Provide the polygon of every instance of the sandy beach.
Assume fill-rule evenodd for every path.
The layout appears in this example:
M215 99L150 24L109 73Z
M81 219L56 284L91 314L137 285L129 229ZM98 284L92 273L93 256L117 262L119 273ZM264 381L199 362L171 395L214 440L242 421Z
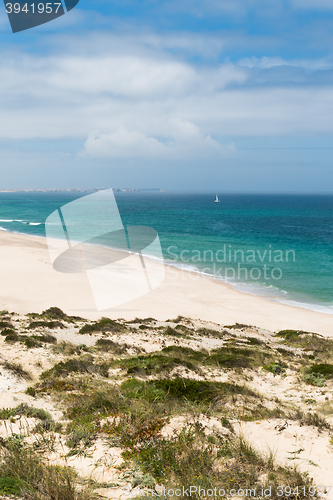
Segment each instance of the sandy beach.
M214 322L218 324L235 324L236 322L255 326L272 331L278 331L282 329L299 329L327 335L332 334L332 319L331 315L282 304L262 297L254 296L235 290L229 285L189 272L165 266L165 279L160 286L141 297L119 306L101 311L97 310L92 292L86 274L61 273L54 270L50 260L46 239L1 231L0 238L0 256L2 264L0 271L0 308L19 313L39 312L56 305L68 314L94 320L103 316L130 320L136 318L152 317L161 320L182 316ZM151 261L151 269L157 268L162 265ZM126 267L123 262L120 269L126 275Z
M231 448L235 458L229 463L228 455L214 458L227 473L236 459L242 473L229 478L232 484L247 472L251 487L286 485L301 486L311 493L303 498L312 498L311 489L330 484L329 475L332 468L332 404L333 384L331 376L312 373L313 363L331 362L332 340L301 332L276 332L288 329L319 333L328 338L331 334L332 316L286 305L241 292L216 280L166 266L164 282L148 293L123 305L104 310L96 310L95 296L88 274L73 272L71 260L62 262L65 272L56 272L51 262L46 239L2 231L0 235L0 253L2 264L0 274L1 344L0 367L0 440L10 439L12 434L24 436L26 446L44 446L45 436L52 445L45 448L42 460L51 467L74 467L82 481L93 476L95 493L101 497L117 500L123 499L127 490L135 497L135 485L158 484L152 475L137 471L137 465L123 458L131 451L117 433L127 436L128 414L120 415L104 405L114 405L114 394L119 394L132 411L136 404L140 419L131 421L132 432L141 432L143 407L149 436L154 411L169 412L158 424L156 439L174 444L185 429L201 429L200 439L208 442L233 443ZM136 269L135 259L122 257L115 263L117 271L113 294L109 295L110 280L100 281L99 294L114 297L124 295ZM155 384L185 388L184 397L175 393L178 411L166 410L167 391L152 413L153 400L147 402L129 388L151 387L156 390ZM217 392L208 406L196 399L190 402L192 384L196 384L196 391L206 390L207 385ZM88 253L90 262L108 261L108 257L101 248L94 253L91 246L82 250L82 256ZM149 277L160 276L162 264L145 260ZM249 465L237 451L244 441L251 451ZM75 415L86 403L88 423ZM332 498L332 493L322 487L316 498ZM259 457L255 477L251 471L253 457ZM76 264L80 252L69 250ZM209 469L212 482L220 475ZM102 407L104 418L100 417L100 397L104 397ZM77 398L77 408L71 413L73 399ZM54 245L64 248L64 242L55 241ZM226 496L239 500L242 496Z

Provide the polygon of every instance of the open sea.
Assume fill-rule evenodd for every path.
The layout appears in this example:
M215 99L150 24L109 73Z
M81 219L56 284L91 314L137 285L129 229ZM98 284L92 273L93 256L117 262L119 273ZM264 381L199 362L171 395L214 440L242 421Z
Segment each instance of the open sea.
M214 277L231 284L236 288L249 293L266 296L279 301L333 314L333 196L297 195L235 195L219 193L220 203L214 203L215 193L175 193L142 191L138 192L116 192L115 196L124 225L136 225L152 227L158 231L166 263ZM32 193L0 193L0 229L32 235L45 236L45 220L53 211L85 194L64 192L50 193Z

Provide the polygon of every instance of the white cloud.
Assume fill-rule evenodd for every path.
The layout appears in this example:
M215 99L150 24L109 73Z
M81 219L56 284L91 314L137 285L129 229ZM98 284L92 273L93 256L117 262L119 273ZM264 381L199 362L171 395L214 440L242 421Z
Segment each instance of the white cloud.
M94 157L100 157L104 158L111 157L153 157L163 155L166 147L153 137L146 137L143 133L136 131L129 131L122 127L114 132L102 134L99 134L95 132L89 134L89 136L85 144L85 151L82 153Z
M323 59L312 60L300 59L293 59L287 60L280 57L263 57L259 58L255 57L245 58L239 61L239 65L243 67L251 68L269 69L275 67L287 66L290 67L301 68L312 71L329 69L333 67L333 64L331 60Z
M241 68L229 63L221 65L199 68L182 61L172 59L165 54L151 55L99 55L97 51L91 55L73 56L63 56L44 57L19 55L14 59L0 61L1 78L0 83L0 90L8 95L26 94L40 98L61 98L65 99L69 97L76 99L84 94L93 94L95 98L107 94L111 94L128 98L147 98L151 101L157 97L166 99L173 96L195 92L204 93L220 89L234 82L241 83L246 80L247 72L245 68Z
M168 143L163 143L152 137L148 137L143 133L136 131L129 131L123 126L113 132L105 133L100 133L94 132L90 133L85 145L84 150L79 153L79 156L88 156L100 158L145 157L154 157L174 159L176 158L197 157L201 155L206 157L217 156L223 157L232 155L236 150L235 145L232 143L221 145L209 136L203 136L198 127L191 123L178 122L171 124L170 128L172 136Z
M60 90L97 94L104 93L123 96L128 98L137 97L147 97L151 100L157 96L166 98L187 93L191 91L205 92L220 89L232 82L243 82L246 78L246 71L242 68L238 68L232 64L226 64L216 68L207 68L200 70L186 63L174 60L133 56L118 56L100 57L96 55L92 57L70 57L54 59L49 62L48 67L44 68L42 78L47 86Z
M293 86L265 84L265 70L273 67L289 65L310 69L314 72L332 67L329 60L296 60L286 61L280 58L248 58L237 65L231 63L203 65L187 62L178 56L171 57L164 48L168 43L161 37L160 43L156 34L150 47L147 35L135 43L132 36L123 38L123 44L113 45L114 38L101 38L88 48L81 38L66 39L68 46L73 48L81 44L84 48L75 55L69 52L42 56L16 52L0 59L0 139L55 139L64 138L80 140L84 145L81 154L97 158L125 158L129 157L170 158L224 157L235 153L235 147L228 138L235 136L333 134L333 86L316 84ZM263 75L259 86L250 78L254 68L259 68ZM186 45L184 36L181 42Z

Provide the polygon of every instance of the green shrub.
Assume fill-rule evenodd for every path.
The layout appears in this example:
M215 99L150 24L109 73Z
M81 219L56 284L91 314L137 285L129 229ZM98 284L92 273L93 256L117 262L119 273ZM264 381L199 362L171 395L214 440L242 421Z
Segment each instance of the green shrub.
M13 329L13 324L7 321L0 321L0 330L9 329Z
M244 328L250 328L250 326L249 325L236 323L237 324L231 325L226 325L224 328L239 330L240 330Z
M265 343L261 340L257 338L253 337L247 337L248 342L252 345L265 345Z
M178 331L175 329L174 329L169 326L167 326L164 331L163 333L166 335L168 335L177 337L181 337L184 335Z
M271 363L263 366L263 369L272 373L275 375L282 375L286 371L283 365L276 363Z
M59 321L47 321L40 320L36 321L32 321L29 325L28 327L29 329L44 328L54 329L59 328L63 329L66 327Z
M6 342L10 342L14 343L19 341L20 339L19 335L14 331L12 331L12 332L6 335L5 340Z
M303 425L314 426L321 430L325 429L330 430L331 428L330 424L327 422L325 418L321 416L316 413L310 413L310 412L302 416L300 424L301 423Z
M0 333L0 335L6 337L6 336L11 334L15 334L15 331L14 330L9 328L7 328L3 329Z
M168 319L167 322L178 323L179 323L184 320L186 320L186 318L182 316L178 315L177 318L173 319Z
M251 367L251 356L252 352L248 349L244 349L228 347L224 347L217 349L213 350L211 355L208 361L218 364L220 366L230 368L240 367L243 368L247 368Z
M202 361L206 360L209 356L208 352L204 350L198 351L193 349L189 347L177 346L167 346L169 347L164 347L161 352L167 354L171 355L176 356L182 359L187 359L193 361Z
M28 387L25 391L25 394L29 395L33 397L37 396L36 395L36 389L32 387Z
M26 403L22 403L15 408L5 409L0 409L0 419L8 419L15 416L23 415L29 418L35 418L44 421L52 421L52 417L46 410L30 407Z
M325 385L326 381L325 376L320 373L309 373L304 375L304 381L310 385L321 387Z
M309 368L309 373L317 374L321 374L323 376L328 379L333 378L333 365L331 364L315 364L317 365L312 365L310 369Z
M244 386L239 386L235 384L218 382L200 381L183 378L176 378L174 379L165 379L143 382L136 379L128 380L121 384L121 388L127 397L136 398L141 398L153 401L169 399L177 399L181 401L187 400L196 403L208 404L228 395L236 394L255 395L252 391Z
M24 341L25 346L28 348L32 348L41 347L42 345L43 344L36 339L32 337L27 337Z
M200 335L201 336L206 336L210 337L221 338L226 334L228 334L229 333L225 331L219 332L219 331L203 327L200 328L196 330L196 334Z
M21 496L30 500L92 500L93 496L86 487L79 487L77 473L70 467L66 466L50 465L45 457L39 455L34 451L33 447L27 444L21 439L15 437L4 440L0 443L0 488L12 490L9 493Z
M281 337L285 339L286 340L294 340L298 338L300 334L307 333L302 331L296 330L280 330L276 335L277 337Z
M122 368L127 370L128 375L141 373L149 375L153 373L159 373L166 370L171 370L175 367L181 365L193 370L197 369L194 364L188 361L169 356L164 356L159 354L157 355L143 355L119 361L120 362L115 363Z
M79 331L80 334L84 334L96 332L108 332L115 333L120 332L124 329L122 324L116 321L112 320L108 318L102 318L101 320L92 324L88 324L82 327Z
M272 359L272 354L264 351L264 350L256 348L245 348L247 349L236 347L223 347L218 349L214 349L209 357L206 361L206 363L215 364L224 368L253 368L261 365L265 362Z
M136 399L145 399L149 401L163 401L165 397L165 392L162 390L157 388L153 382L143 382L133 378L126 381L122 383L120 387L122 391L127 398Z
M52 307L42 312L42 316L57 320L60 319L67 319L68 317L60 308L56 307Z
M73 358L68 360L64 362L62 361L53 366L53 368L42 373L39 377L43 380L53 377L64 376L74 372L81 373L93 373L100 374L105 377L109 376L108 375L108 368L106 365L94 363L90 357L84 357L80 358Z
M41 319L61 320L67 322L72 323L76 321L86 321L85 319L80 317L74 316L69 316L60 309L61 308L55 307L51 307L40 314L36 313L30 313L26 316L28 316L34 319L40 318Z
M57 338L54 336L50 334L44 333L46 334L35 336L32 337L38 341L52 344L56 344L57 342Z
M28 372L22 368L21 364L13 362L6 361L3 363L3 367L17 376L17 377L22 378L26 380L31 380L32 378L29 372Z
M12 476L7 476L1 477L0 475L0 492L1 494L18 496L21 494L22 488L25 484L24 481L23 481Z
M62 425L61 423L57 423L52 420L45 420L40 422L34 427L33 432L36 433L52 432L59 433L62 431Z
M118 412L120 408L126 409L127 407L125 400L118 387L113 386L101 387L93 386L89 389L85 388L81 393L72 394L68 401L69 403L68 407L65 413L67 417L73 420L73 422L70 426L69 431L75 430L80 425L86 428L92 425L95 429L95 421L99 422L100 418L104 415L109 415Z
M116 354L124 354L129 346L127 344L123 345L122 345L109 339L105 339L101 338L103 339L98 339L95 345L101 350L105 352L111 351Z

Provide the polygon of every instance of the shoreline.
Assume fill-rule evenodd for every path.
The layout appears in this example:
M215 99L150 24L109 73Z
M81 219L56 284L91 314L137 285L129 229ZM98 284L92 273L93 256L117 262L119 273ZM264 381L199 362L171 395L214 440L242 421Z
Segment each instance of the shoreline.
M276 295L269 294L266 286L257 282L251 283L245 281L227 282L221 278L212 274L206 273L193 266L171 261L164 258L163 265L161 260L148 255L141 254L146 258L155 263L176 269L181 272L186 272L195 274L205 279L206 278L232 287L232 289L241 293L255 297L261 298L284 305L294 307L327 315L333 315L333 305L329 306L319 302L313 302L303 301L291 296L287 298L282 296L283 292L278 287L274 287L277 291ZM5 228L1 228L0 234L5 233L26 236L30 238L37 238L45 241L47 237L38 235L32 235L18 231L11 231ZM249 289L255 286L257 286L259 292L257 293ZM96 244L94 246L106 249L111 248ZM26 223L34 226L44 224L42 223ZM289 295L289 291L285 293Z
M333 305L329 306L326 306L320 303L301 301L293 297L285 298L276 294L275 296L268 293L252 292L248 289L255 286L263 292L268 290L269 288L262 284L256 282L252 283L244 281L234 282L227 282L215 275L202 272L200 269L191 269L189 265L187 270L185 265L174 263L165 260L164 262L165 266L173 267L181 271L190 272L197 274L204 278L211 279L226 285L230 285L233 289L245 294L257 297L265 298L265 299L282 304L322 313L323 314L333 315ZM279 289L278 287L273 287L282 295L283 291L289 295L289 293Z
M3 231L0 235L0 254L2 265L0 271L0 308L20 313L41 312L52 306L57 306L69 314L83 317L94 320L107 316L113 319L122 318L131 320L135 318L153 317L159 320L164 320L181 316L209 321L219 324L231 324L240 323L254 326L273 331L288 329L304 330L332 336L332 320L329 314L322 313L273 301L266 298L248 294L235 289L229 284L202 276L196 273L165 265L166 278L159 287L149 293L127 303L113 308L97 311L87 277L82 274L60 273L54 270L51 264L45 238ZM150 262L153 269L162 265L155 262ZM122 266L123 272L126 273L126 267Z

